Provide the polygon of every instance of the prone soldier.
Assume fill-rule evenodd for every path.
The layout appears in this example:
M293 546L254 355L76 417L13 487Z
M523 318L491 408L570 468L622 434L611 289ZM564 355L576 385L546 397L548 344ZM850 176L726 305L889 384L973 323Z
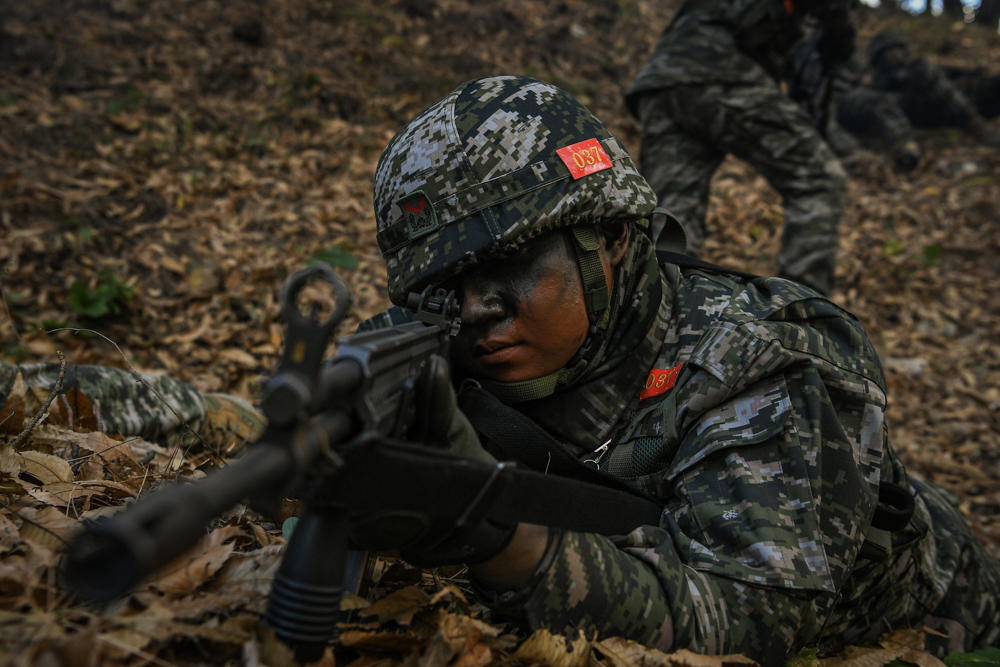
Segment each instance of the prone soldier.
M926 648L938 656L1000 642L1000 564L986 553L945 490L908 474L890 444L885 422L886 383L876 352L855 318L811 289L787 280L735 274L678 254L659 254L643 231L654 216L655 194L619 141L577 101L551 85L523 77L495 76L468 82L420 113L390 141L376 168L375 201L379 244L387 263L389 297L398 305L366 324L371 328L406 319L405 294L428 285L445 285L460 296L463 323L451 355L460 389L456 404L475 430L455 430L463 451L503 460L514 444L490 423L498 413L513 427L526 421L573 453L656 499L664 509L659 522L616 537L533 526L490 526L483 540L467 532L467 561L483 600L532 628L622 636L665 650L684 648L711 653L743 652L764 665L781 665L805 645L837 646L875 639L888 627L931 626ZM484 390L503 404L485 411L471 398ZM432 548L418 555L425 565L437 561ZM668 214L659 225L676 225Z
M855 318L811 289L790 281L739 274L678 254L658 253L643 230L660 214L662 228L677 224L655 206L655 195L620 142L574 98L549 84L523 77L495 76L468 82L420 113L391 140L377 166L374 205L393 307L362 326L372 328L407 322L406 295L433 285L456 290L463 323L450 355L458 392L442 395L436 409L449 417L443 446L485 463L515 458L519 444L572 454L654 499L662 509L657 522L618 536L485 521L428 544L407 533L395 545L419 565L467 562L482 600L533 629L621 636L667 651L684 648L707 653L743 652L763 665L781 665L804 646L821 642L823 647L865 642L891 627L927 625L943 634L928 636L927 649L938 655L997 644L1000 633L1000 564L990 558L943 489L908 474L890 445L885 423L886 383L876 352ZM384 529L377 536L382 546L391 547Z
M834 94L837 122L846 130L860 137L874 136L884 140L896 162L903 169L913 169L919 160L920 152L911 128L960 127L981 143L991 146L1000 146L1000 134L985 120L1000 114L1000 77L986 77L974 70L941 66L926 59L913 57L908 41L896 31L884 30L873 38L869 50L872 78L869 84L863 86L864 68L856 63L838 69Z

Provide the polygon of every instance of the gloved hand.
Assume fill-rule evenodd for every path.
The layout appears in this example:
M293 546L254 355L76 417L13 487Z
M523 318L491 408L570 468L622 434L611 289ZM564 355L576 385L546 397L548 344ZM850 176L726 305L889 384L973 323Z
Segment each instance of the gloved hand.
M417 391L417 411L415 423L410 430L410 437L412 441L425 443L429 446L443 448L455 454L496 465L497 460L483 448L473 426L458 407L455 392L451 382L449 363L440 355L432 355L429 359L419 381Z
M361 516L352 524L352 542L373 551L397 548L404 559L417 566L428 567L459 563L474 564L488 560L504 549L513 537L517 525L503 524L473 516L465 517L465 524L457 527L453 521L432 517L416 517L414 511L381 512L376 516ZM430 447L439 447L458 455L493 465L498 461L483 448L474 428L458 407L447 361L436 354L429 359L417 388L417 419L409 434L410 439ZM456 499L456 503L471 502L471 499Z

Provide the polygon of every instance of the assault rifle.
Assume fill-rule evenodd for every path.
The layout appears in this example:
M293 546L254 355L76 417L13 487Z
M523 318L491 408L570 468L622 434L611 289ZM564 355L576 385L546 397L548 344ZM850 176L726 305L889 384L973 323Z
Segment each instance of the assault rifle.
M303 663L318 660L335 630L352 532L365 526L364 547L375 550L446 537L456 529L474 526L487 518L511 524L525 522L606 534L624 534L640 525L658 523L660 507L630 491L614 479L580 463L526 418L499 404L484 425L500 442L529 443L529 451L515 452L511 457L526 459L528 466L554 468L548 476L509 462L492 465L450 454L432 439L434 414L428 414L420 400L429 390L427 368L432 355L446 356L449 341L460 330L460 307L453 292L430 288L408 295L407 308L414 314L411 322L340 338L334 359L324 365L324 351L349 304L348 289L328 265L319 263L292 276L282 290L281 311L287 327L283 353L274 377L266 386L261 405L268 419L267 429L240 460L194 483L175 485L144 498L124 512L89 523L71 545L64 571L66 582L84 598L100 602L119 598L160 567L175 559L204 536L207 523L246 498L261 514L276 515L282 498L300 497L305 504L270 592L265 620ZM297 305L307 283L318 280L330 284L337 296L333 313L321 322L315 305L307 316Z

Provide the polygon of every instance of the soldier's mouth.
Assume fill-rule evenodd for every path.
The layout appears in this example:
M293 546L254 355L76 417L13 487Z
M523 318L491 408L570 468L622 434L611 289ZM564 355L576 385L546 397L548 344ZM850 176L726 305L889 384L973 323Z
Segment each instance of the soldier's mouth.
M478 340L474 349L474 358L476 362L489 365L509 362L513 356L515 356L524 345L513 341L509 341L493 339Z

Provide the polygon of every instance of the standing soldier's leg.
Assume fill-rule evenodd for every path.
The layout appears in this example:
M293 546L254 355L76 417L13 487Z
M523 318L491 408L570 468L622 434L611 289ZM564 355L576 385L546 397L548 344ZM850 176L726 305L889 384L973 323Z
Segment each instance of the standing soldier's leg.
M785 223L778 263L781 275L828 294L833 288L837 246L837 228L846 203L846 176L837 158L820 136L807 113L782 93L776 82L758 67L757 82L730 86L709 85L672 88L663 97L669 115L680 129L694 139L712 147L718 154L731 153L754 166L783 197Z
M704 244L706 233L705 223L712 176L725 157L725 153L716 149L683 131L672 118L679 98L683 98L688 87L651 91L641 97L637 108L642 130L640 162L642 173L657 195L659 205L671 211L681 223L687 237L687 253L697 257ZM661 229L652 229L652 236L655 242Z

